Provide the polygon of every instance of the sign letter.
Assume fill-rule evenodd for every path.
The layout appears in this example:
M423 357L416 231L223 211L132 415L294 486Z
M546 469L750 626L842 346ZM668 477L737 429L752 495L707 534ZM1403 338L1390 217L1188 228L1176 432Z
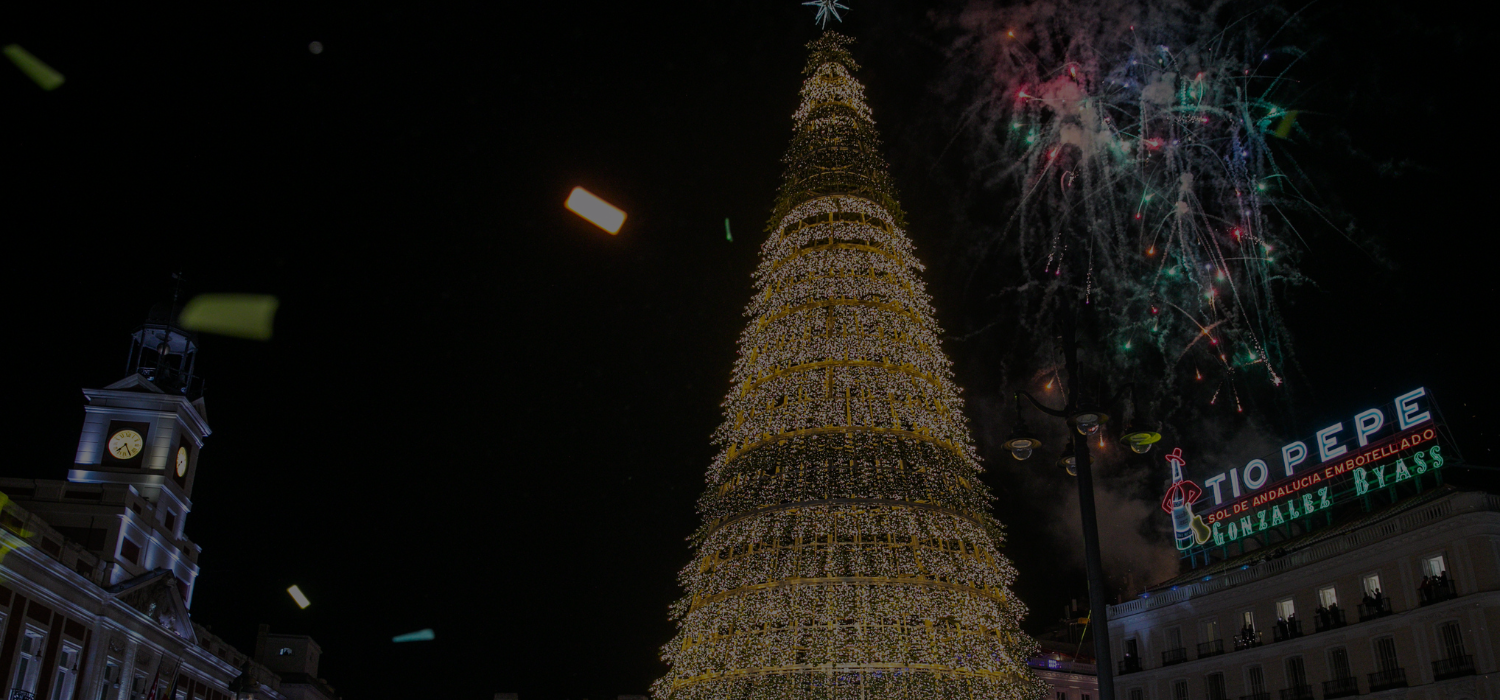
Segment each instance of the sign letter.
M1419 407L1415 403L1416 399L1425 395L1425 388L1419 388L1395 399L1397 417L1400 428L1404 430L1431 419L1428 411L1417 412Z
M1292 476L1294 472L1294 467L1307 459L1308 447L1301 440L1287 444L1282 448L1282 452L1286 476Z
M1222 473L1205 480L1205 485L1210 487L1213 491L1215 501L1215 505L1220 505L1222 502L1220 483L1224 481L1226 476Z
M1348 448L1338 445L1334 434L1342 431L1343 426L1341 422L1318 431L1316 435L1320 454L1320 461L1326 461L1346 453Z
M1368 437L1383 427L1384 419L1383 413L1378 409L1370 409L1359 414L1355 417L1356 431L1359 444L1362 447L1368 444Z
M1266 462L1260 459L1256 459L1249 462L1244 468L1243 472L1244 474L1243 481L1246 488L1253 491L1262 487L1268 478L1269 471ZM1254 475L1257 469L1258 469L1258 475Z

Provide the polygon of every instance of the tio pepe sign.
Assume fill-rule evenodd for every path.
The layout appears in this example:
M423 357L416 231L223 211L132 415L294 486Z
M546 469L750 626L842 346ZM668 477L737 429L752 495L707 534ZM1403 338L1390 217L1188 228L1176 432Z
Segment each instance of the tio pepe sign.
M1172 469L1172 482L1162 500L1162 508L1171 515L1178 550L1222 545L1327 509L1377 489L1393 486L1442 467L1445 462L1426 390L1419 388L1401 395L1389 404L1359 412L1347 423L1341 421L1317 431L1310 443L1298 439L1282 446L1279 453L1251 460L1239 467L1222 470L1203 479L1201 488L1190 476L1180 448L1165 456Z

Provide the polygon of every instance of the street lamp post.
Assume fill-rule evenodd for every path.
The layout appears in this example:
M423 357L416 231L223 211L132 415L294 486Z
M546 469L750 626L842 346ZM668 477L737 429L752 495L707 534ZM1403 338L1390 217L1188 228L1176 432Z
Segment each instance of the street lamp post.
M1024 391L1017 392L1018 425L1004 445L1018 461L1028 459L1041 442L1028 431L1021 416L1019 399L1023 396L1044 413L1066 419L1070 428L1078 433L1068 444L1072 455L1065 454L1059 462L1077 479L1083 533L1091 619L1095 632L1094 645L1100 700L1114 700L1113 668L1108 632L1108 623L1089 447L1088 439L1102 428L1110 417L1099 408L1081 401L1075 323L1071 315L1065 318L1063 329L1063 346L1068 379L1067 406L1061 410L1049 408ZM1161 436L1153 430L1132 422L1120 439L1136 453L1145 453ZM1110 401L1112 406L1123 393Z

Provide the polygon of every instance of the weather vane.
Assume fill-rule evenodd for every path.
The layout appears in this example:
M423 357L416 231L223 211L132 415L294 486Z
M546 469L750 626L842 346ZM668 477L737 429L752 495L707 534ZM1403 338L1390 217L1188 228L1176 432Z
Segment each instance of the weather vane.
M822 28L826 29L827 21L830 15L841 23L842 19L838 12L838 9L849 10L849 7L835 0L811 0L803 3L806 6L814 6L818 8L815 18L815 23L821 23Z

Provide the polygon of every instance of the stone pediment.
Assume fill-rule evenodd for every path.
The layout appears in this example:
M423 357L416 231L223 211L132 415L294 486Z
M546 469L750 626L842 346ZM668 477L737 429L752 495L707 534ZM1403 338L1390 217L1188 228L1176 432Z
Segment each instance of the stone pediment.
M150 392L160 394L166 393L141 374L136 373L107 386L103 388L109 390Z
M191 643L196 643L196 635L193 630L189 612L176 584L176 578L167 569L157 569L148 573L113 586L108 591L112 597L132 607L175 634Z

